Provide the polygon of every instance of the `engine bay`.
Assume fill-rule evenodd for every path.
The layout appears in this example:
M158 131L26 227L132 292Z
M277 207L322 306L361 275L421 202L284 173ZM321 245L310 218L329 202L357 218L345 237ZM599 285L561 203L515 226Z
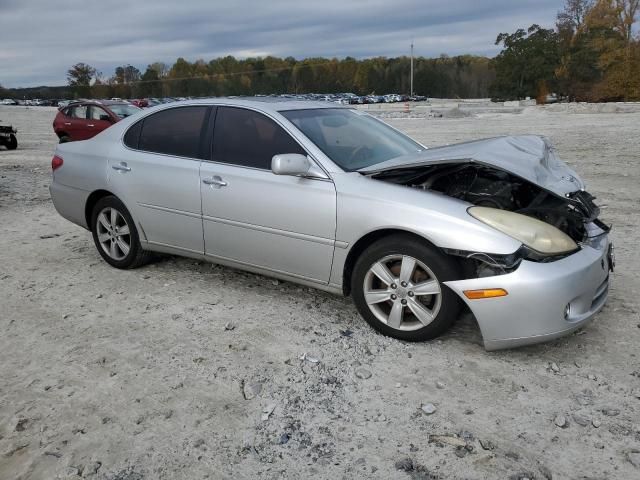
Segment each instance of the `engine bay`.
M599 209L594 202L595 197L584 191L576 191L563 198L510 173L491 166L470 162L462 162L389 170L374 174L373 178L424 190L436 191L451 197L466 201L474 205L506 210L533 217L552 225L565 233L576 242L584 241L589 235L585 225L595 221L604 231L609 229L598 220Z

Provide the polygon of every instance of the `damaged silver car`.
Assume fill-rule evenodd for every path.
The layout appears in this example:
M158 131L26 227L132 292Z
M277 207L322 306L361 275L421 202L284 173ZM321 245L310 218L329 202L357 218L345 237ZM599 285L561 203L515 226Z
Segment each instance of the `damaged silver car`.
M608 238L609 227L598 218L599 210L577 174L558 158L549 141L537 136L501 137L429 149L384 123L356 109L325 104L264 99L213 99L169 104L128 117L90 140L58 145L53 161L52 199L60 215L92 231L96 248L105 261L117 268L133 268L145 263L153 251L199 258L350 296L361 314L374 329L398 339L417 341L434 338L447 330L466 307L478 321L486 349L514 347L559 337L585 324L605 305L610 273L614 266L613 248Z

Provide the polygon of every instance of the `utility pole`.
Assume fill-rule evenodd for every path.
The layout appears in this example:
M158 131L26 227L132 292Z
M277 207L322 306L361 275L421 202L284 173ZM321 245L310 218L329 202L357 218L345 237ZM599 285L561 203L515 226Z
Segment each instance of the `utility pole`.
M410 68L410 96L413 96L413 51L414 47L413 42L413 38L411 41L411 49Z

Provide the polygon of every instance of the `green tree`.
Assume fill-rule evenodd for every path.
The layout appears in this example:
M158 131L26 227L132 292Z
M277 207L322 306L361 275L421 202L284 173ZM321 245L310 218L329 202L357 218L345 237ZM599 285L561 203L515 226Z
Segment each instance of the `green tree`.
M67 75L68 85L72 87L76 98L83 97L90 97L91 93L90 89L91 81L96 74L96 69L89 65L84 63L77 63L67 71Z
M509 98L537 97L541 90L554 89L556 84L555 73L559 60L559 51L558 34L552 29L546 29L534 24L527 31L520 29L513 33L501 33L497 36L496 45L503 44L503 49L492 62L496 72L496 79L490 90L494 96Z

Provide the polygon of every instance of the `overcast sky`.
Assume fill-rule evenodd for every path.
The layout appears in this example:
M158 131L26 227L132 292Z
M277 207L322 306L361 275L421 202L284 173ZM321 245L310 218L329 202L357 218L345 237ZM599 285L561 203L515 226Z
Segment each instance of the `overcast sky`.
M453 55L467 53L494 56L498 50L494 43L498 32L507 32L536 23L549 27L553 25L557 11L563 6L563 0L313 0L152 0L0 0L0 85L10 87L66 84L66 70L76 62L84 62L94 66L106 76L111 76L116 65L131 64L143 71L150 62L161 61L172 63L181 56L191 61L229 55L240 57L270 55L301 58L312 56L337 57L353 56L357 58L408 55L410 42L413 36L416 56Z

